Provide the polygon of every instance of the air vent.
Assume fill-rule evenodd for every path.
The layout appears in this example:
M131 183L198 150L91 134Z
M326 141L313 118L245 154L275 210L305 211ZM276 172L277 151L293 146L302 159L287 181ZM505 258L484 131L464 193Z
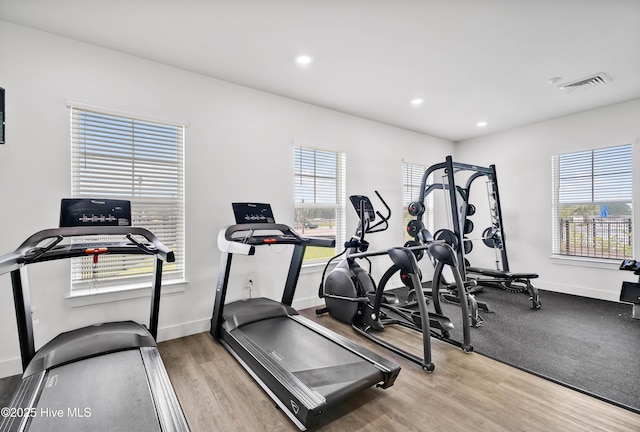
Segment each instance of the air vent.
M575 93L575 92L603 85L611 82L612 81L605 73L599 73L594 75L575 81L563 84L557 87L568 93Z

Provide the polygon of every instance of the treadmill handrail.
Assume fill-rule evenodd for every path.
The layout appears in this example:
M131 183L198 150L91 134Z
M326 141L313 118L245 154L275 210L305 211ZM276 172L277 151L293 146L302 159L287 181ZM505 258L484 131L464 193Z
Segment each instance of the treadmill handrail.
M145 228L126 226L83 226L81 227L65 227L42 230L30 236L13 252L0 256L0 275L4 274L17 269L23 265L49 260L66 259L78 256L77 249L82 249L82 244L73 245L76 252L72 252L70 245L54 248L63 238L103 235L118 235L127 236L129 243L123 243L111 248L114 254L152 254L167 262L175 262L174 252L164 245L155 235ZM130 235L138 235L144 237L150 245L141 243L132 239ZM42 242L51 239L51 243L42 247L38 247ZM88 240L92 245L87 248L95 248L96 240Z
M254 246L266 244L287 244L326 247L335 247L335 239L315 237L308 237L302 236L288 225L273 223L273 224L258 223L254 224L238 224L227 226L219 231L218 242L219 251L235 254L254 255ZM233 237L237 233L248 233L244 236ZM268 232L275 232L281 233L275 235Z

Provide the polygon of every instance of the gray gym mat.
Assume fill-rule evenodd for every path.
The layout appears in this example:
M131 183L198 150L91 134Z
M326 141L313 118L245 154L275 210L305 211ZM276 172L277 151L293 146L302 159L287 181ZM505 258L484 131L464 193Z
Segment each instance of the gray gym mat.
M631 319L631 305L545 291L540 290L541 310L531 310L528 296L487 287L476 298L489 304L494 313L480 312L484 322L479 328L472 328L471 341L475 352L527 371L636 412L640 413L640 334L640 320ZM449 316L456 327L456 332L461 328L460 308L450 304L443 304L444 314ZM461 341L461 334L454 332L453 338Z

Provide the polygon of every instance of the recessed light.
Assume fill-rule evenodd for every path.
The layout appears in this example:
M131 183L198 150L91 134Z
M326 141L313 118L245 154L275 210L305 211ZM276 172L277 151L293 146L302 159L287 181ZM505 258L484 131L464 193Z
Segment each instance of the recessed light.
M411 104L414 106L419 106L423 104L424 100L420 98L415 98L411 100Z
M479 127L483 127L487 126L488 123L486 121L482 121L475 124Z
M301 65L306 65L310 64L313 60L313 57L309 55L305 54L303 54L296 57L296 62Z

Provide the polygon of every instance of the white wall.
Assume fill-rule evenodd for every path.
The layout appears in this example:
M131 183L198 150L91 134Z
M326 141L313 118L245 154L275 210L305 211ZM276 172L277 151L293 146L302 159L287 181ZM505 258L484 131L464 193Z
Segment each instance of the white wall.
M631 273L618 270L619 262L605 264L582 261L571 261L552 258L551 175L551 156L557 154L634 143L634 167L640 167L640 99L551 120L504 132L462 142L456 144L456 161L487 166L495 163L498 178L509 263L512 271L537 272L540 276L537 286L544 289L609 300L618 300L622 280L635 280ZM640 232L636 229L634 250L637 255L640 244ZM639 202L640 188L635 188L634 199L636 209ZM633 224L640 227L640 212L635 211ZM636 168L634 184L639 185L640 174ZM544 306L544 294L540 297Z
M0 253L9 252L37 230L57 226L60 199L70 195L70 141L68 100L145 116L189 122L186 132L186 264L188 281L183 291L162 297L160 320L160 340L207 330L211 314L220 256L215 242L218 229L233 222L230 202L248 200L271 202L279 222L293 223L293 142L347 152L347 194L372 194L377 188L396 211L390 230L372 240L372 247L394 246L402 242L401 160L428 165L439 161L453 151L453 144L447 141L395 128L265 93L0 21L0 87L6 88L6 145L0 147L0 188L4 210L0 214ZM148 298L77 307L66 297L69 287L69 264L62 262L33 266L30 272L33 305L37 308L36 342L38 346L61 331L108 320L133 319L145 322L148 318ZM0 377L20 372L20 363L9 275L0 276ZM248 273L258 278L253 295L279 295L284 278L282 266L254 266L256 261L237 261L235 286L241 286ZM302 275L294 306L305 307L317 304L318 272L308 271ZM354 229L355 217L349 211L348 234Z

